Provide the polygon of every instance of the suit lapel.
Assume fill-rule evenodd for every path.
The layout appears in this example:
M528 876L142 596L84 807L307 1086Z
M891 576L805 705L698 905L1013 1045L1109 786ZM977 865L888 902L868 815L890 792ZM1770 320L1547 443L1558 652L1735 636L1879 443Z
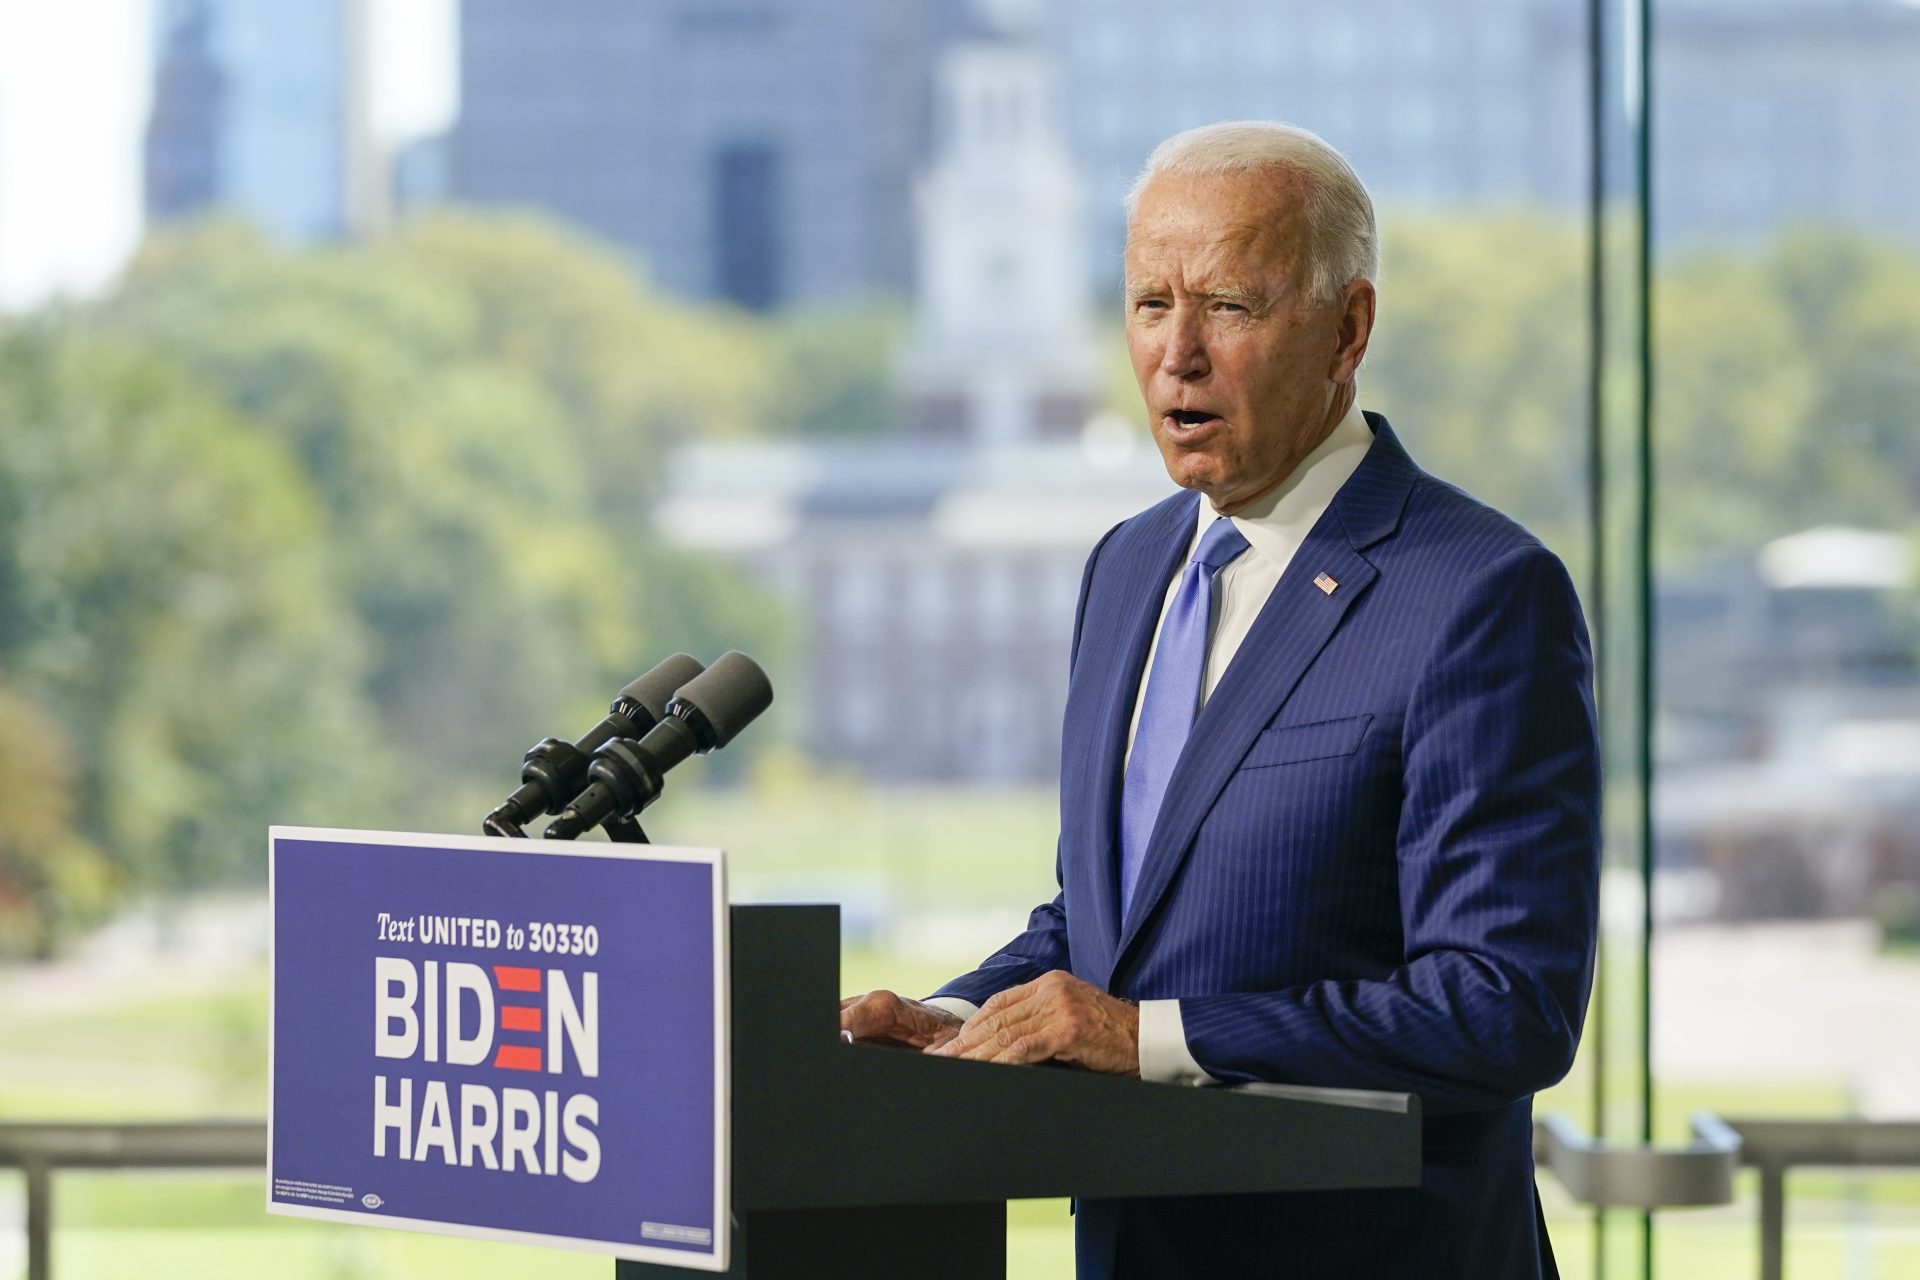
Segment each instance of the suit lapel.
M1173 774L1153 832L1115 954L1116 968L1172 881L1208 811L1256 737L1271 720L1307 668L1324 647L1351 606L1378 575L1376 570L1349 547L1342 535L1327 533L1325 517L1297 552L1197 720ZM1340 585L1330 595L1314 585L1313 578L1324 572Z
M1093 822L1094 878L1098 893L1103 940L1110 955L1120 932L1117 868L1119 796L1128 733L1147 655L1158 621L1166 590L1191 541L1199 498L1196 493L1187 500L1169 503L1143 521L1137 537L1114 549L1120 553L1113 581L1124 584L1127 595L1107 616L1112 619L1111 661L1102 675L1104 686L1097 704L1102 710L1089 751L1084 755L1092 774L1088 780Z
M1116 974L1186 858L1198 829L1256 736L1268 725L1351 608L1379 574L1360 551L1392 533L1418 473L1383 418L1369 414L1376 443L1295 554L1195 724L1171 780L1147 850L1132 905L1113 952ZM1121 718L1119 744L1110 747L1109 761L1121 758L1127 718ZM1113 849L1110 812L1102 848ZM1337 585L1329 592L1315 581L1323 574ZM1144 661L1144 650L1131 661L1135 677ZM1116 792L1117 764L1107 782Z

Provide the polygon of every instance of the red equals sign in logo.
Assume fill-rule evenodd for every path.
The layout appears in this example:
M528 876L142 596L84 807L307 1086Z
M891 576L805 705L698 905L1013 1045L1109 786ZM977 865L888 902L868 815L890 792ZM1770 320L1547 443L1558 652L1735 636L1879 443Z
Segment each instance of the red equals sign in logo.
M502 994L499 1010L500 1027L503 1032L521 1032L537 1034L542 1031L542 1010L538 1002L542 979L542 971L535 968L494 965L493 969L496 985ZM492 1064L496 1067L538 1072L542 1069L542 1051L538 1045L511 1044L501 1043ZM529 994L536 999L532 1004L511 1003L505 998L508 992Z

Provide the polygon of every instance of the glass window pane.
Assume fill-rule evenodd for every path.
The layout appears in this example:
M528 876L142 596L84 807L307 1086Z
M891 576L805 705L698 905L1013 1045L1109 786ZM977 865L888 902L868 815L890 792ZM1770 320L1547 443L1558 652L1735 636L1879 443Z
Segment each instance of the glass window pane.
M1920 57L1920 11L1899 3L1724 5L1664 0L1655 9L1655 632L1658 685L1653 1043L1661 1129L1671 1140L1702 1105L1729 1115L1920 1117L1919 1034L1920 840L1920 631L1914 610L1920 518L1920 384L1911 371L1920 327L1920 175L1908 128L1920 103L1909 76L1891 74ZM1817 1273L1897 1274L1915 1268L1913 1177L1805 1174L1790 1181L1788 1266ZM1658 1274L1689 1276L1710 1251L1733 1273L1754 1269L1751 1186L1728 1214L1665 1215L1658 1226Z

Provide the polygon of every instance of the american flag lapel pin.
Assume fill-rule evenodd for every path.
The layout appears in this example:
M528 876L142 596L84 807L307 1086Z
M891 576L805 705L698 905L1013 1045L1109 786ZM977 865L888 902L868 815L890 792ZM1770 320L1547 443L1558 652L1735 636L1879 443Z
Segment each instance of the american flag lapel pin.
M1321 572L1313 579L1313 583L1325 594L1331 595L1338 586L1338 582L1325 572Z

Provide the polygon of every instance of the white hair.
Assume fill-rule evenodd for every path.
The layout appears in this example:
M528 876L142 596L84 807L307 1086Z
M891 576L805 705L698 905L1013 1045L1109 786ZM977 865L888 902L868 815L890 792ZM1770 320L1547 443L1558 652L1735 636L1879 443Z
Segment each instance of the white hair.
M1307 186L1304 213L1308 227L1306 294L1317 302L1332 302L1353 281L1363 279L1377 284L1379 273L1378 235L1370 196L1352 166L1335 148L1308 130L1267 120L1212 123L1174 135L1156 146L1124 198L1125 210L1130 224L1140 195L1150 181L1159 176L1203 177L1278 169L1304 176Z

